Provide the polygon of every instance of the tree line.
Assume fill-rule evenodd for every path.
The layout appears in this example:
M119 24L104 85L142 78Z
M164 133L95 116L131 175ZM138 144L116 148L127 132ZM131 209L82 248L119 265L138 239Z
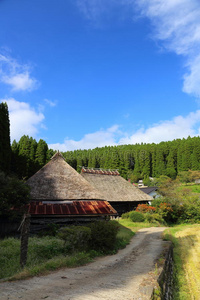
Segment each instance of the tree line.
M146 179L150 177L160 177L161 175L165 175L173 179L182 171L195 170L200 170L200 137L189 137L186 139L178 139L168 142L162 142L158 144L139 144L131 145L109 146L86 150L67 151L62 153L67 162L80 173L82 166L93 168L114 169L118 169L121 176L136 182L140 179ZM11 171L17 174L21 178L28 178L48 162L55 152L54 150L48 148L47 143L43 140L37 141L31 137L27 136L22 136L19 142L13 141L11 148Z
M182 171L195 170L200 170L200 136L196 137L190 137L166 142L146 144L144 143L132 145L107 146L99 148L84 150L67 151L62 153L67 162L80 173L82 166L93 168L118 169L121 176L126 179L130 179L135 182L140 179L146 179L150 177L157 177L165 175L173 179ZM16 174L21 179L27 179L40 169L44 165L48 162L55 152L54 150L48 148L47 143L41 139L37 142L34 138L24 135L18 142L14 140L11 146L10 141L9 116L6 103L1 103L0 106L0 169L6 173Z
M191 170L200 170L200 137L189 137L186 139L178 139L167 142L162 142L158 144L153 143L149 144L122 145L116 146L107 146L100 148L96 148L92 150L79 150L64 152L63 155L68 163L78 171L84 166L92 168L118 169L121 175L126 179L131 178L135 183L139 179L143 179L151 177L160 177L161 175L165 175L173 179L181 172Z

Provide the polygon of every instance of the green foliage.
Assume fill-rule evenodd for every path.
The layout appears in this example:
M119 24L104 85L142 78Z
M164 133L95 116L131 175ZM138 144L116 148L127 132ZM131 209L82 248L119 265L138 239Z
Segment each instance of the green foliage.
M104 253L108 253L113 250L115 249L115 245L117 237L117 234L119 230L119 226L118 222L114 221L100 221L92 223L89 226L91 230L91 238L89 242L89 248L95 250L100 251Z
M19 239L9 238L8 239L0 240L0 279L2 278L6 278L14 274L15 273L20 271L19 256L20 258L20 241Z
M154 214L149 213L145 213L144 216L146 222L160 224L166 224L165 220L163 218L159 213L152 213Z
M122 219L128 219L130 214L130 212L125 212L127 213L123 213L121 216Z
M24 205L27 204L30 198L29 189L29 187L21 181L14 177L9 177L5 175L5 174L1 172L0 175L0 215L3 216L14 216L18 214L24 210Z
M180 178L183 177L181 172L187 172L188 170L197 171L200 169L200 137L187 138L189 139L179 139L169 142L162 142L158 144L143 144L112 146L105 146L105 147L86 150L80 150L70 151L62 153L68 163L79 172L81 171L81 166L96 168L114 169L118 169L122 177L129 179L133 182L138 182L139 179L143 179L148 186L154 184L149 180L149 176L154 177L167 176L168 178L175 179L178 173ZM55 152L47 147L46 141L41 140L38 142L27 136L23 136L17 144L14 140L12 147L12 171L16 173L20 178L27 178L31 176L47 162Z
M6 103L0 103L0 171L2 171L9 174L10 170L11 155L10 136L10 125L9 120L8 107Z
M61 239L52 239L49 237L44 237L42 241L40 242L39 240L36 244L35 242L34 248L35 256L39 259L49 259L53 257L64 253L64 249L63 244L60 240Z
M0 240L0 279L12 276L12 279L21 279L41 274L44 274L51 270L55 270L62 267L73 267L82 265L87 263L97 256L103 255L105 253L109 253L111 254L124 247L128 244L131 238L134 234L134 232L115 221L109 221L106 226L100 224L99 228L103 228L105 230L101 234L103 236L108 234L110 237L108 240L110 244L110 240L115 241L113 245L108 244L109 248L100 249L98 250L88 249L86 253L82 248L78 253L77 251L66 255L66 246L58 236L54 237L47 236L39 238L37 237L29 237L28 257L27 264L24 270L21 269L20 264L20 239L11 238ZM104 240L100 243L98 238L95 245L101 246L99 244L105 245L106 241ZM113 230L118 233L115 238L111 238L112 232L109 232ZM96 226L92 225L94 235L96 231ZM85 231L90 230L88 227Z
M129 215L130 220L133 222L144 222L145 219L143 214L139 212L135 211L131 211Z
M53 150L50 151L45 141L40 139L38 143L34 138L25 135L20 138L20 139L18 143L14 140L12 144L12 161L11 168L12 172L16 174L19 178L27 179L28 178L38 171L44 164L50 160L51 156L53 156L54 152Z
M63 227L59 230L58 235L58 237L64 240L65 246L67 252L82 251L87 249L88 247L89 242L91 238L91 229L87 227L81 226L72 226L68 227Z

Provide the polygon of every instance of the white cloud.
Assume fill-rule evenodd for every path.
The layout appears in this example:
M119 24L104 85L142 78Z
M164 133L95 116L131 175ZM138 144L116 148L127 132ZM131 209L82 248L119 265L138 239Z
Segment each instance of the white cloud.
M105 0L77 0L78 6L79 8L86 17L95 23L102 19L102 15L107 16L108 12L112 13L114 7L121 6L120 11L124 13L128 12L127 17L129 17L131 11L135 20L135 12L137 16L147 17L151 21L153 28L153 36L156 40L160 40L167 51L170 51L183 56L185 60L186 73L183 77L183 91L194 96L200 97L200 16L200 0L113 0L109 1Z
M24 135L28 135L32 137L36 137L37 134L40 127L42 127L42 122L44 119L44 115L40 112L38 112L27 103L18 101L13 98L8 98L10 99L0 99L0 102L6 102L8 105L10 124L10 131L11 141L15 140L14 139L18 140Z
M11 86L13 91L30 91L38 87L39 84L37 80L31 76L30 71L30 66L26 65L22 65L17 62L16 60L8 56L5 56L0 54L0 81L3 83Z
M158 143L162 141L170 141L174 139L181 138L186 138L189 136L193 137L194 136L199 135L200 131L200 109L195 112L191 112L187 117L180 116L174 117L173 120L160 122L159 124L155 124L146 129L142 128L128 137L121 138L119 144L124 144L147 143Z
M107 129L102 129L96 132L87 134L80 140L78 141L66 139L63 144L58 143L56 144L51 144L50 143L49 148L56 150L64 151L68 151L78 149L92 149L98 147L102 147L108 145L117 145L116 141L118 137L121 133L119 130L119 126L117 125L113 125L113 126Z
M165 1L161 0L135 0L135 1L142 15L150 19L154 27L154 37L157 39L162 40L164 45L167 50L174 52L178 55L184 56L186 60L185 65L187 72L184 76L183 91L190 94L200 97L200 54L199 56L200 48L200 2L195 0L169 0Z
M126 144L147 143L159 143L163 141L170 141L174 139L191 137L200 135L200 109L195 112L191 112L185 117L181 116L177 116L170 120L163 121L158 124L154 124L148 128L141 128L134 133L129 135L126 133L119 130L119 125L115 125L107 129L84 135L83 138L78 141L66 139L64 143L50 144L49 147L55 150L66 151L74 150L79 149L92 149L98 147L102 147L106 145L122 145Z

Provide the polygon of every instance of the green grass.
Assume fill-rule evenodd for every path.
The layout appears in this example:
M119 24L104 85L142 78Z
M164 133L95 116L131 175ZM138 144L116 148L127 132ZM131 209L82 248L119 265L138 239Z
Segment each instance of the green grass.
M200 193L200 184L185 184L181 185L179 188L178 186L178 191L180 191L184 189L188 189L192 191L194 193Z
M129 219L119 219L119 223L125 227L129 228L130 229L134 232L136 232L140 229L143 228L156 227L161 226L156 223L140 222L133 222Z
M57 237L46 236L46 237L29 237L28 257L26 266L23 270L20 266L20 240L13 238L7 238L3 240L0 240L0 279L7 279L11 280L18 279L22 279L33 276L37 275L46 274L51 271L56 270L60 268L67 267L74 267L89 263L97 256L102 256L103 253L92 250L85 252L79 252L68 255L65 255L66 251L63 240ZM116 253L118 249L122 249L129 243L131 238L135 234L132 230L120 224L119 232L117 234L117 239L116 244L112 253Z
M171 240L174 246L174 278L175 284L174 295L174 299L177 300L181 299L182 300L198 299L198 296L200 291L199 287L200 277L199 265L200 257L200 225L190 225L180 225L172 227L168 229L164 232L164 238L167 240Z

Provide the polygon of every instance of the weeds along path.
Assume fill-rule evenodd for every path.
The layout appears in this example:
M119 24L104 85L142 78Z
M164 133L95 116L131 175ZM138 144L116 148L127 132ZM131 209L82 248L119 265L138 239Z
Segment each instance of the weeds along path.
M99 258L94 262L87 265L71 269L68 268L57 271L46 276L37 277L27 280L12 282L5 282L0 284L0 300L15 300L19 299L26 300L37 300L41 299L54 300L95 300L99 299L108 300L123 300L150 299L155 281L156 270L155 269L155 261L160 257L167 242L162 241L161 235L165 228L157 227L155 228L148 228L139 230L137 234L133 237L131 242L125 249L121 250L115 255Z

